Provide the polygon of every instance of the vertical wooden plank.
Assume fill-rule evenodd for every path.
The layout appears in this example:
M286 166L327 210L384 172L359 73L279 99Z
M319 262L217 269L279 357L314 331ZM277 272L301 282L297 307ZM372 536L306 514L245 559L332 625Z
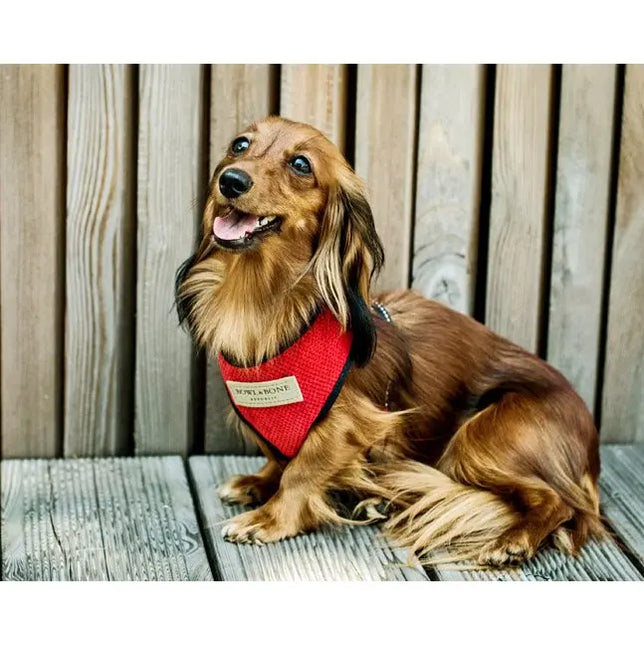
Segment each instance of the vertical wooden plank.
M419 133L412 286L422 292L426 297L438 300L459 311L473 314L478 248L478 226L481 186L482 154L485 107L485 71L483 65L423 65Z
M276 89L272 87L274 72L271 65L212 65L211 96L210 150L211 164L211 172L224 153L233 136L253 121L265 117L271 113L273 108L272 99Z
M48 65L0 66L0 245L1 409L2 453L3 457L40 456L55 456L60 442L62 358L63 280L64 164L64 71L62 66Z
M345 119L348 75L346 65L283 65L281 69L281 88L280 115L293 120L307 122L320 130L344 152L346 125Z
M546 65L499 65L497 72L493 142L492 183L492 197L490 215L486 324L497 332L533 352L538 348L543 274L544 239L547 201L547 180L550 122L551 68Z
M617 199L609 301L605 372L604 376L601 437L606 442L618 441L627 442L644 440L644 263L642 259L644 255L644 65L628 65L626 69Z
M211 99L210 148L211 171L222 156L232 137L251 122L266 116L273 110L272 99L274 94L272 69L270 65L212 65ZM216 361L210 358L207 365L205 425L205 452L254 454L256 447L226 426L225 419L229 407L227 394Z
M414 142L416 123L416 65L358 65L358 73L355 160L356 171L365 181L377 228L385 249L385 266L376 284L376 289L407 288L409 281L414 153Z
M175 268L192 253L200 216L202 184L201 166L203 71L200 65L141 65L139 79L140 95L138 149L138 190L136 358L135 387L135 454L188 454L192 434L191 383L193 349L188 335L178 327L173 306L173 289Z
M584 399L590 410L594 409L598 358L604 261L609 200L616 69L614 65L564 65L562 76L561 100L557 167L547 359L564 373Z
M65 426L64 451L66 456L121 454L128 450L132 428L134 288L133 253L136 233L132 209L131 109L132 97L131 69L122 65L71 65L69 78L67 221Z

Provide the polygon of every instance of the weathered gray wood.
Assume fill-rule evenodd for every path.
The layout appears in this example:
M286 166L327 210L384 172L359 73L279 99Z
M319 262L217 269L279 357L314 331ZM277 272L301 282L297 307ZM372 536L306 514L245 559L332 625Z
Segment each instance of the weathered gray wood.
M601 439L608 442L644 441L644 192L644 65L628 65L626 69L616 212L609 300L601 428Z
M253 121L267 116L271 112L274 94L279 90L274 85L274 75L270 65L212 65L210 137L210 164L211 172L223 155L228 144L236 134ZM207 365L206 386L205 431L205 451L213 453L227 453L256 454L258 450L255 444L227 426L226 421L229 408L228 397L215 359L209 358Z
M613 528L633 554L637 556L644 567L644 443L630 445L605 445L601 447L602 472L600 478L602 511Z
M490 213L487 296L485 323L495 331L531 351L536 351L538 344L543 279L550 117L551 67L546 65L499 65L497 69L493 142L493 156L492 197Z
M287 118L308 123L319 129L344 152L346 125L345 119L348 75L346 65L281 65L281 76L280 114Z
M478 248L478 225L479 217L485 101L485 73L483 65L423 65L418 150L412 286L422 292L426 297L436 299L457 310L469 314L473 314Z
M0 65L0 346L2 353L0 364L0 403L1 451L5 457L39 456L56 457L60 444L61 427L62 343L64 306L62 274L64 222L64 74L62 66L48 65Z
M614 65L564 65L562 78L552 263L547 359L567 377L585 401L590 410L594 409L596 388L598 355L600 343L601 304L610 185L616 69Z
M543 549L533 558L519 569L499 571L470 571L450 569L446 567L437 567L436 572L440 580L495 580L504 581L515 580L586 581L640 581L644 578L612 539L600 542L589 542L582 549L579 557L567 556L552 548Z
M192 412L191 380L194 368L195 353L189 336L179 328L173 305L174 274L178 266L192 253L200 221L204 178L202 174L203 105L203 68L198 65L141 65L139 78L140 94L138 149L138 191L136 357L135 388L135 454L187 454L191 444L192 428Z
M210 129L210 149L211 171L223 155L228 144L239 131L255 120L263 118L270 114L273 107L273 98L280 89L273 85L275 75L271 65L263 64L259 65L212 65Z
M2 461L2 571L4 580L208 580L212 579L181 459L177 457L152 458L41 460Z
M239 545L226 542L221 536L221 528L225 520L241 512L241 507L230 507L223 504L217 494L217 487L234 474L257 472L264 460L260 458L244 457L214 457L196 456L189 459L189 468L197 489L197 501L208 548L216 560L220 576L225 580L425 580L425 573L413 563L408 565L405 551L390 548L375 526L327 528L302 536L263 546Z
M65 425L64 456L87 456L126 453L131 439L133 410L134 268L134 251L136 228L132 199L133 164L132 153L132 85L130 68L123 65L71 65L69 71L66 276L65 391Z
M416 124L416 65L358 65L357 107L355 143L355 165L357 173L365 180L377 230L385 248L385 265L375 287L379 290L405 288L409 285L410 264L414 149L414 140Z

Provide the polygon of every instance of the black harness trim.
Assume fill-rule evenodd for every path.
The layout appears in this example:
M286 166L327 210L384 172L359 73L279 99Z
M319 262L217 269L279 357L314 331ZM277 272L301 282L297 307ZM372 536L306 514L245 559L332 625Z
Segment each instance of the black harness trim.
M389 324L393 324L393 319L387 308L381 303L377 301L372 302L372 307L379 317ZM385 395L385 401L384 406L386 410L390 410L390 391L392 382L393 381L389 380L386 390Z

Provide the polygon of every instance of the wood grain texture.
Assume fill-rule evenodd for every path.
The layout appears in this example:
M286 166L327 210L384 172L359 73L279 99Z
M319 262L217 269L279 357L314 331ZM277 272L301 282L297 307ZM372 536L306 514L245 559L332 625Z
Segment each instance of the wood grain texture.
M441 567L436 570L438 579L450 581L464 580L469 581L509 581L513 580L536 581L640 581L644 578L612 539L599 542L589 542L582 549L578 557L566 556L553 548L546 548L539 551L535 557L519 569L498 571L461 571Z
M483 65L423 65L422 78L417 167L412 286L429 298L435 299L463 313L473 314L478 250L478 229L481 186L482 152L485 111L485 70Z
M547 199L547 177L550 130L551 67L544 65L499 65L497 69L493 142L492 177L486 310L485 323L495 331L533 352L538 349L544 263L544 240Z
M225 580L427 580L426 575L415 563L407 564L405 551L391 549L374 526L327 528L305 535L263 546L237 545L224 541L220 534L223 521L241 512L241 507L231 507L221 504L216 488L233 474L257 472L264 459L249 457L214 457L196 456L189 459L189 468L197 490L197 503L204 527L206 544L217 563L219 576Z
M280 114L287 118L308 123L319 129L343 151L345 146L347 85L348 77L346 65L316 65L281 65L281 76Z
M273 65L212 65L211 84L210 141L211 171L224 153L227 146L235 135L255 120L263 118L272 113L277 92L276 81L276 71Z
M64 72L62 66L46 65L0 66L0 274L0 346L2 353L0 368L0 425L2 434L1 451L5 457L36 456L56 456L60 445L62 401L60 395L62 382L63 298L64 164Z
M610 285L601 428L601 439L610 442L644 441L644 263L642 259L644 254L644 65L627 65L626 70L616 212Z
M600 479L602 512L608 520L611 526L634 555L638 557L644 570L644 443L627 445L605 445L601 447L602 473Z
M274 98L277 92L275 70L269 65L212 65L211 95L210 149L211 173L222 156L228 144L236 134L253 121L267 116L273 109ZM207 362L205 420L205 452L253 454L258 452L256 446L228 427L225 422L229 407L228 397L216 361L211 358Z
M136 359L135 386L135 454L188 454L192 440L192 377L195 355L190 338L178 325L174 306L174 275L177 268L193 251L201 214L203 118L203 68L198 65L141 65L139 79L140 94L138 148L138 188Z
M369 199L373 212L377 230L385 248L385 266L376 284L376 290L405 288L409 285L414 154L414 142L416 123L416 65L358 65L357 107L355 146L355 171L365 180Z
M200 534L182 462L179 457L133 459L5 460L2 464L2 570L4 580L211 580L212 576Z
M615 65L563 65L555 204L547 359L566 376L584 399L590 410L594 410L600 340L601 308L611 169L616 70Z
M134 327L134 248L136 236L132 197L133 166L131 149L133 132L131 120L132 96L131 70L125 66L71 65L69 74L66 280L65 417L64 455L69 456L87 456L126 453L131 440L133 415Z

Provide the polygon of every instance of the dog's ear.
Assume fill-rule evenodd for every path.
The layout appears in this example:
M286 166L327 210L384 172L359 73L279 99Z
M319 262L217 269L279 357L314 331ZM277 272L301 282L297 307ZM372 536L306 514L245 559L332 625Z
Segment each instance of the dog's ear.
M346 328L350 328L354 336L351 356L357 365L364 365L372 356L376 341L375 328L368 303L371 280L380 269L384 261L383 247L376 232L372 213L361 183L350 168L346 168L335 185L330 188L325 211L322 218L317 248L312 261L314 275L326 304Z
M191 308L190 298L182 293L182 287L188 275L196 263L197 259L197 254L195 253L182 263L178 268L175 274L175 287L174 291L175 299L175 305L180 326L184 326L189 327L189 316Z
M197 264L207 257L212 248L209 234L204 230L201 241L198 246L194 254L192 255L179 266L175 274L174 294L175 300L175 305L180 325L185 327L191 333L193 333L193 327L191 319L191 315L194 301L196 296L196 290L188 285L190 274Z

